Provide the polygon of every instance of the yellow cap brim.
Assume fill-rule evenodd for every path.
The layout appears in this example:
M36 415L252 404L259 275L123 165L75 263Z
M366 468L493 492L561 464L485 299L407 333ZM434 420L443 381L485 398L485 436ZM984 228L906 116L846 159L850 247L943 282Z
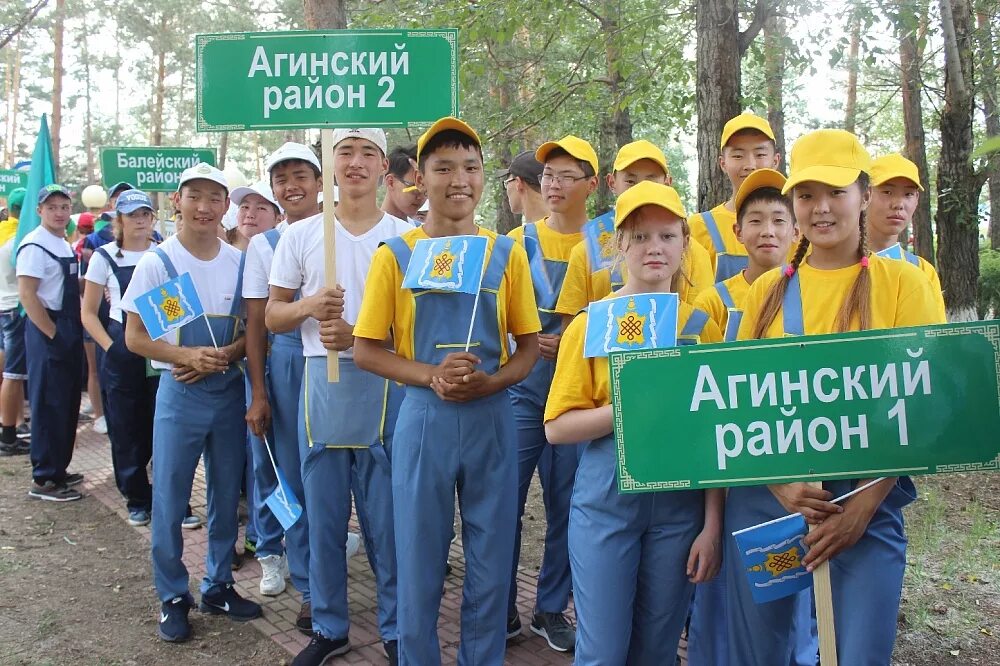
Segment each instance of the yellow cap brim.
M416 185L413 185L406 188L404 188L403 192L406 193L417 191L418 189Z
M799 184L812 181L821 183L833 187L845 187L855 182L861 174L861 169L834 166L819 165L810 167L795 173L787 179L782 190L782 194L786 194L794 187Z
M877 179L873 176L871 184L874 187L881 185L888 181L898 178L902 178L914 184L920 191L924 191L923 187L919 182L914 180L911 176L901 172L878 173Z
M662 168L666 174L670 174L669 168L665 162L660 156L651 154L637 154L616 160L613 166L613 171L622 171L640 160L647 159L654 162Z
M445 117L438 120L420 136L417 142L417 159L419 160L423 149L432 138L443 131L452 130L458 131L468 136L481 146L481 141L479 136L473 128L458 118L450 117Z
M579 154L581 151L573 146L559 141L548 141L539 146L535 153L535 159L543 164L547 161L548 156L554 149L559 148L563 150L575 159L585 162L590 164L596 174L600 170L594 156L583 154Z
M785 176L776 170L770 169L758 169L750 173L740 186L734 198L734 208L738 212L743 202L750 194L759 189L766 187L770 187L782 191L786 181Z

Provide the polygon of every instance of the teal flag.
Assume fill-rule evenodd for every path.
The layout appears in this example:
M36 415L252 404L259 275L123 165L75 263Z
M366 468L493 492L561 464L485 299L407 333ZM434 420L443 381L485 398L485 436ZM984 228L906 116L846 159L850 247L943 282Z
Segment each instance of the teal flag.
M40 219L37 213L38 201L38 195L41 189L56 182L56 177L47 118L43 113L41 120L41 124L32 156L31 165L28 177L27 191L19 220L18 227L14 240L11 262L16 263L17 250L21 244L23 237L40 225Z

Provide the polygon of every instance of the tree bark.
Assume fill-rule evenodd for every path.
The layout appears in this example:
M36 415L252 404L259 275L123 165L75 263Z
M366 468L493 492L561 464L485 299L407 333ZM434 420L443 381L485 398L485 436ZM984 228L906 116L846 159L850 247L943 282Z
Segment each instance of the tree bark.
M19 108L21 69L21 39L19 35L15 40L12 54L8 52L11 58L8 62L14 63L9 66L10 80L10 86L7 97L7 134L5 138L5 164L12 165L16 148L17 129L19 114Z
M971 45L972 29L971 9L967 0L940 0L941 17L945 47L945 100L940 119L941 148L937 181L938 203L935 217L938 236L938 257L947 313L950 321L971 321L977 318L977 301L979 264L977 211L978 183L970 157L973 149L973 139L972 50Z
M220 138L220 143L218 153L218 164L217 166L220 170L225 168L229 138L229 132L222 132Z
M1000 136L1000 110L998 110L998 85L995 67L993 27L990 25L988 16L980 11L977 15L977 24L980 43L979 49L982 66L982 99L985 118L986 132L987 136ZM995 250L1000 250L1000 153L992 153L987 164L987 180L990 203L990 220L989 227L990 247Z
M347 23L346 0L303 0L304 14L307 27L312 30L325 29L346 29Z
M850 41L848 63L848 78L846 96L844 129L852 133L856 132L857 104L857 86L859 67L860 35L861 27L860 13L858 7L853 7L850 12L849 21Z
M901 67L900 72L905 142L903 154L916 164L921 184L929 190L930 186L922 111L922 84L921 71L922 51L919 47L919 21L911 0L899 0L896 26L899 42ZM914 238L913 249L917 255L934 264L935 260L933 231L931 223L931 204L928 190L920 199L913 217L912 230Z
M54 51L53 56L53 82L51 124L50 128L51 136L53 162L58 172L60 149L60 139L62 111L63 50L64 36L65 0L56 0L55 19L53 30Z
M496 229L498 234L506 234L521 224L522 220L520 215L514 213L511 209L506 187L501 183L498 189L496 197L497 216ZM501 168L507 168L518 149L509 132L504 132L497 136L494 145L495 154L499 157ZM511 105L512 85L510 78L499 81L495 81L491 86L491 97L496 100L499 111L505 117Z
M620 3L610 0L604 0L603 5L603 15L600 22L604 40L606 59L606 67L611 103L608 113L602 116L599 133L598 152L600 171L598 175L610 173L613 167L613 162L619 148L623 145L632 141L632 125L629 109L625 102L623 94L624 77L622 73L622 54L619 42L620 37L619 33L621 14ZM594 202L596 211L599 215L614 206L615 195L610 189L605 178L599 177L599 183Z
M785 161L785 145L783 99L783 80L785 72L785 27L783 19L777 16L772 16L764 24L764 59L767 112L768 122L774 132L776 148L784 164ZM778 169L783 168L780 163Z
M158 146L162 145L164 120L163 116L166 69L165 63L166 57L166 46L164 42L167 28L167 15L164 11L160 20L160 32L157 40L157 73L155 85L152 135L151 140L151 145Z

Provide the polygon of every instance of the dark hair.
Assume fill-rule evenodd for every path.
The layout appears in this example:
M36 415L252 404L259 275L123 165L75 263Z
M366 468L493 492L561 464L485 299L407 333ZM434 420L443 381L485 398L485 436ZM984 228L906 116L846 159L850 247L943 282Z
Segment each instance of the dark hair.
M791 199L787 196L781 194L779 189L771 187L761 187L750 193L741 203L737 213L737 224L742 225L743 217L748 206L754 203L779 203L783 205L794 218L794 209Z
M749 128L744 128L737 131L732 134L726 144L722 149L723 151L729 147L729 142L732 138L754 135L758 135L768 141L771 145L773 150L777 153L777 147L776 142L761 131L757 129L747 127Z
M398 146L393 148L387 157L388 161L388 173L401 180L412 168L411 160L416 160L416 145Z
M289 163L295 165L306 165L313 171L317 179L322 179L322 172L312 163L305 160L295 158L291 158L286 160L282 160L276 164L272 166L272 169L268 171L269 181L269 185L273 185L273 166L277 166L279 164L284 164Z
M575 161L581 169L585 177L589 178L597 175L592 166L589 162L577 158L561 147L558 147L551 149L545 157L545 163L552 159L565 156L569 157Z
M449 129L436 134L424 145L419 158L418 168L422 171L428 157L440 148L475 148L481 159L483 155L481 145L472 137L460 131Z

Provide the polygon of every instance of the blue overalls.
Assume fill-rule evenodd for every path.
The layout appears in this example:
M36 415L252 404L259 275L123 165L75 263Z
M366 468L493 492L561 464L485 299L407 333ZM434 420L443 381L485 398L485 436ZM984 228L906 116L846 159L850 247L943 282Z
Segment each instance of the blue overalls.
M714 286L728 311L727 325L724 334L724 341L729 342L736 341L738 332L742 319L743 311L737 308L728 288L723 282L719 282Z
M146 359L128 350L125 340L125 326L107 316L106 329L113 341L107 352L97 345L97 362L111 448L112 459L117 487L125 499L129 511L151 511L152 489L146 471L152 455L155 406L159 375L147 376ZM136 266L119 266L103 246L95 251L107 261L120 287L120 294L125 294ZM123 320L129 313L122 312Z
M906 540L901 509L916 498L916 488L909 477L899 477L896 485L876 510L864 534L855 545L829 560L838 658L841 663L862 666L883 666L891 662L905 565ZM729 599L729 666L768 664L815 664L818 645L813 628L811 590L764 604L754 603L731 532L786 515L786 511L766 486L730 487L726 504L724 560ZM782 308L785 336L804 335L800 281L797 271L789 281ZM857 487L857 480L824 481L823 487L837 497Z
M523 512L532 477L537 465L546 516L546 530L544 552L537 586L535 608L542 613L560 613L566 610L571 586L567 535L569 508L578 459L577 446L550 446L546 440L544 430L544 409L555 368L555 362L539 358L525 380L509 389L518 436L517 456L518 472L518 508L507 615L508 619L516 615L517 579ZM553 310L566 274L568 262L544 257L544 266L554 293L548 301L543 301L537 288L536 295L543 333L560 334L562 317ZM541 247L536 224L524 225L525 237L533 239Z
M183 544L181 529L199 460L204 457L208 518L208 542L206 556L206 574L200 586L203 595L233 582L231 565L238 529L237 511L245 462L245 401L242 370L233 363L226 372L212 374L192 384L180 383L168 372L162 373L157 394L153 434L153 504L151 550L154 582L161 602L188 595L188 572L182 560ZM243 266L242 259L229 315L208 314L184 325L179 332L179 345L184 346L212 346L209 324L218 343L224 345L232 343L239 332L242 302L241 291ZM155 252L163 262L171 279L177 277L176 267L160 247Z
M37 243L25 243L18 248L18 252L29 246L36 246L61 266L63 278L63 295L59 310L46 310L56 327L55 337L50 339L29 318L25 325L25 341L28 378L28 394L31 412L31 435L30 454L33 478L39 486L50 480L58 484L63 483L73 454L82 386L83 347L77 260L75 256L59 257Z
M747 268L748 264L748 255L733 255L728 253L723 237L716 221L711 211L702 211L701 215L712 241L716 256L716 271L715 278L716 282L721 282Z
M441 663L437 626L450 539L452 535L456 487L462 516L462 534L466 563L461 614L461 638L457 658L459 665L498 666L504 663L506 616L517 509L516 429L507 390L466 403L442 401L429 387L407 386L396 426L392 478L399 577L399 664L415 666L434 666ZM414 352L416 361L438 365L449 352L464 350L468 323L477 295L415 290ZM498 293L514 242L506 236L497 236L484 272L470 350L482 361L476 368L488 374L497 372L507 339L498 326ZM401 237L386 241L404 273L412 252Z

